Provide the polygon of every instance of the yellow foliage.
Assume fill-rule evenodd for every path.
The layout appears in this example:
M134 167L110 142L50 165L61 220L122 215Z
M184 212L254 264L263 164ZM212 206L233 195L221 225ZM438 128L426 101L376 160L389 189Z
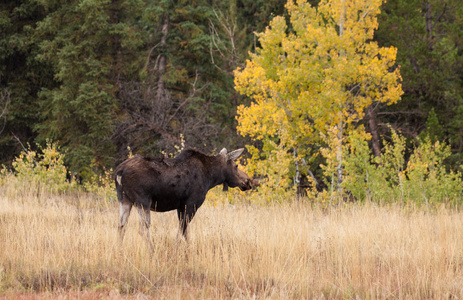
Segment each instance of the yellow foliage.
M30 187L32 186L37 187L38 190L42 190L54 193L59 193L71 190L75 186L74 182L69 182L66 178L68 173L64 164L64 155L59 152L59 147L55 144L47 140L46 148L40 148L42 153L38 153L30 149L25 149L12 163L14 170L14 175L7 172L4 168L2 174L3 180L7 179L15 181L19 189L23 189L25 186ZM13 175L16 180L13 180Z
M286 5L293 30L289 32L284 16L276 16L264 32L258 34L261 47L252 54L245 67L235 71L235 88L242 94L252 98L253 102L250 106L239 106L238 111L238 131L257 140L275 144L273 149L261 156L254 155L250 163L255 165L255 169L266 174L276 167L257 167L263 158L267 160L267 165L273 164L268 160L272 157L284 156L296 148L300 158L313 155L311 145L320 142L320 134L327 134L329 128L342 124L342 133L346 134L351 124L363 119L365 109L374 102L392 104L399 100L402 94L400 73L395 64L397 49L393 47L380 47L372 40L374 31L378 26L377 17L383 0L322 0L316 9L305 0L290 1ZM291 164L294 159L289 155L283 162ZM279 160L279 165L285 170L289 170L289 165L283 166Z

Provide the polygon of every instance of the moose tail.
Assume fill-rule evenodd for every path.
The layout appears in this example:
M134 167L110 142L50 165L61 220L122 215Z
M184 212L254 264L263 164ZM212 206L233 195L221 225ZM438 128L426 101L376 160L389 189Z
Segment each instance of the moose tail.
M115 183L117 194L118 201L121 202L123 201L123 197L122 180L122 170L118 170L117 172L116 170Z

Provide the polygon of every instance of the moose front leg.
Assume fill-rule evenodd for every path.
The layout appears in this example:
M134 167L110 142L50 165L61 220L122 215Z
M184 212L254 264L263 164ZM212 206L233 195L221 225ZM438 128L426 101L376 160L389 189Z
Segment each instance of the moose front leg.
M179 234L182 233L186 241L188 241L188 226L194 216L196 212L196 208L193 206L186 206L186 207L182 209L178 209L177 211L179 222Z

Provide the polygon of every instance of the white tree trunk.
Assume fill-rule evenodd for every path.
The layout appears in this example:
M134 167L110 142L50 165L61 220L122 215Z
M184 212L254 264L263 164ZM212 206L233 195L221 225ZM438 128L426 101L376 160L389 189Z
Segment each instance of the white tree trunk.
M343 177L342 158L343 126L343 122L342 109L339 113L340 117L339 123L337 125L337 132L338 146L336 150L336 159L338 164L337 169L337 191L338 197L342 196L343 190L342 185ZM345 8L345 0L341 0L341 9L342 11L340 15L339 26L339 36L342 37L344 30ZM343 56L342 49L340 55Z

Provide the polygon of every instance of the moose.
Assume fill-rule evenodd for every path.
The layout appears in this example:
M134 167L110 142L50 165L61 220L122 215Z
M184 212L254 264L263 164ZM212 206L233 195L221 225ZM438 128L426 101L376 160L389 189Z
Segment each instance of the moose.
M150 239L149 231L150 223L150 211L163 212L176 210L179 221L179 232L188 240L187 226L205 200L207 192L212 188L221 184L228 187L238 187L243 191L251 189L253 185L253 181L246 173L239 169L235 162L245 149L239 149L228 153L224 147L216 156L209 156L193 149L183 150L175 158L135 156L124 161L115 169L115 182L120 210L119 241L121 249L128 219L133 205L137 207L140 218L140 232L147 239L148 247L153 249Z

